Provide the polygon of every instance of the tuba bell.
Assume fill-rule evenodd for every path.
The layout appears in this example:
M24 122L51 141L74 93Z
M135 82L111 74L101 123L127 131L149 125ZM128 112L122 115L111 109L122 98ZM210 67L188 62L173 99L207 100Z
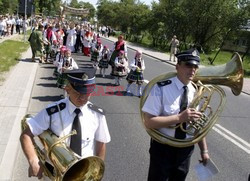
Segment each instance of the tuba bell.
M201 119L191 122L186 122L187 126L185 130L181 123L177 126L172 126L168 127L174 129L179 126L188 135L186 139L177 139L171 136L162 133L156 129L147 128L145 125L144 113L142 112L142 108L144 104L154 85L158 82L164 81L169 79L177 75L175 72L166 73L156 77L149 82L143 91L143 94L140 100L140 114L143 125L147 132L152 138L160 143L165 144L176 147L187 147L193 145L198 142L207 135L210 130L214 125L217 121L218 117L222 111L226 102L225 98L225 94L224 90L217 85L222 85L230 87L234 95L236 96L240 94L243 86L243 76L244 74L241 57L238 53L234 53L232 59L228 63L221 65L210 67L201 67L197 72L192 82L197 91L195 96L192 102L190 103L189 108L194 108L198 111L202 113ZM212 100L215 96L215 101Z
M100 181L103 177L105 166L104 168L104 163L102 159L96 156L91 156L86 158L82 158L73 152L70 148L66 146L64 140L77 132L73 132L65 136L59 138L49 130L46 130L40 135L38 137L44 148L43 151L38 144L34 142L34 146L38 157L42 164L42 167L44 171L44 174L48 177L53 181ZM29 114L24 116L21 122L21 128L23 132L27 127L27 120L33 117ZM48 167L45 163L47 157L53 165L54 169L53 173Z

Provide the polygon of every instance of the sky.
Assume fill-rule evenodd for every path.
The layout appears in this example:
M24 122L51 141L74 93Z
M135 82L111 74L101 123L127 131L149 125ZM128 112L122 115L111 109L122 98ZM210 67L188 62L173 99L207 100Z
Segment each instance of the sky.
M79 1L88 2L92 4L96 7L97 0L77 0ZM140 0L140 2L143 2L147 5L151 5L151 2L154 0ZM155 0L156 2L158 1L156 0Z

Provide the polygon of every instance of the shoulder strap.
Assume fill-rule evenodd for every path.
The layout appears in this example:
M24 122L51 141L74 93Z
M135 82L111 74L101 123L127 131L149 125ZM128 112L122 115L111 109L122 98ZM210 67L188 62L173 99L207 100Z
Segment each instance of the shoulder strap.
M59 104L59 107L56 105L50 107L46 109L47 112L50 117L51 115L58 112L60 108L60 111L64 109L66 107L66 103L63 103L63 102Z
M100 114L105 115L105 111L99 107L94 105L91 103L90 103L86 106L89 106L87 107L94 111L99 113Z
M157 82L158 87L159 86L160 87L168 85L172 83L172 81L170 80L163 80L165 81Z

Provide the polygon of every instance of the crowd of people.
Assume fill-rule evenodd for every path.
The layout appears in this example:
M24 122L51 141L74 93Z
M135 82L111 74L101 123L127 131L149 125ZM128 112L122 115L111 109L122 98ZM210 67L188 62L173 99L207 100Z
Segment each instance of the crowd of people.
M0 39L10 36L17 33L18 34L20 34L26 31L28 26L30 25L31 21L32 20L28 19L25 21L23 17L16 16L4 15L0 15Z
M73 53L80 53L84 56L90 57L90 59L95 69L99 70L100 75L104 78L109 74L114 77L115 81L113 85L120 86L122 78L126 78L128 85L126 90L128 95L131 95L130 85L134 82L138 85L138 90L136 94L139 98L142 94L143 73L145 66L142 56L142 51L138 50L132 60L128 60L127 51L127 46L123 36L119 35L117 40L111 48L110 48L102 43L101 37L103 33L103 25L99 29L86 22L77 24L73 22L66 22L62 23L55 19L51 20L37 19L34 24L29 40L32 51L32 61L35 62L38 56L40 63L45 63L52 62L55 66L55 70L54 75L57 75L57 83L58 87L63 88L63 84L65 81L65 76L62 71L76 69L79 68L71 56L70 61L66 61L67 57ZM106 71L110 65L111 69L111 72ZM68 53L68 56L64 55Z

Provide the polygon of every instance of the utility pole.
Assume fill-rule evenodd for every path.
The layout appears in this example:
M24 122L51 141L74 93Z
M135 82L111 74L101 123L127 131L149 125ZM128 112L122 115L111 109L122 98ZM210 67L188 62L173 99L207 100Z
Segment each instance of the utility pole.
M27 29L26 25L27 13L27 0L25 0L25 8L24 6L25 10L24 8L25 14L23 27L24 29L24 43L26 40L26 27Z

